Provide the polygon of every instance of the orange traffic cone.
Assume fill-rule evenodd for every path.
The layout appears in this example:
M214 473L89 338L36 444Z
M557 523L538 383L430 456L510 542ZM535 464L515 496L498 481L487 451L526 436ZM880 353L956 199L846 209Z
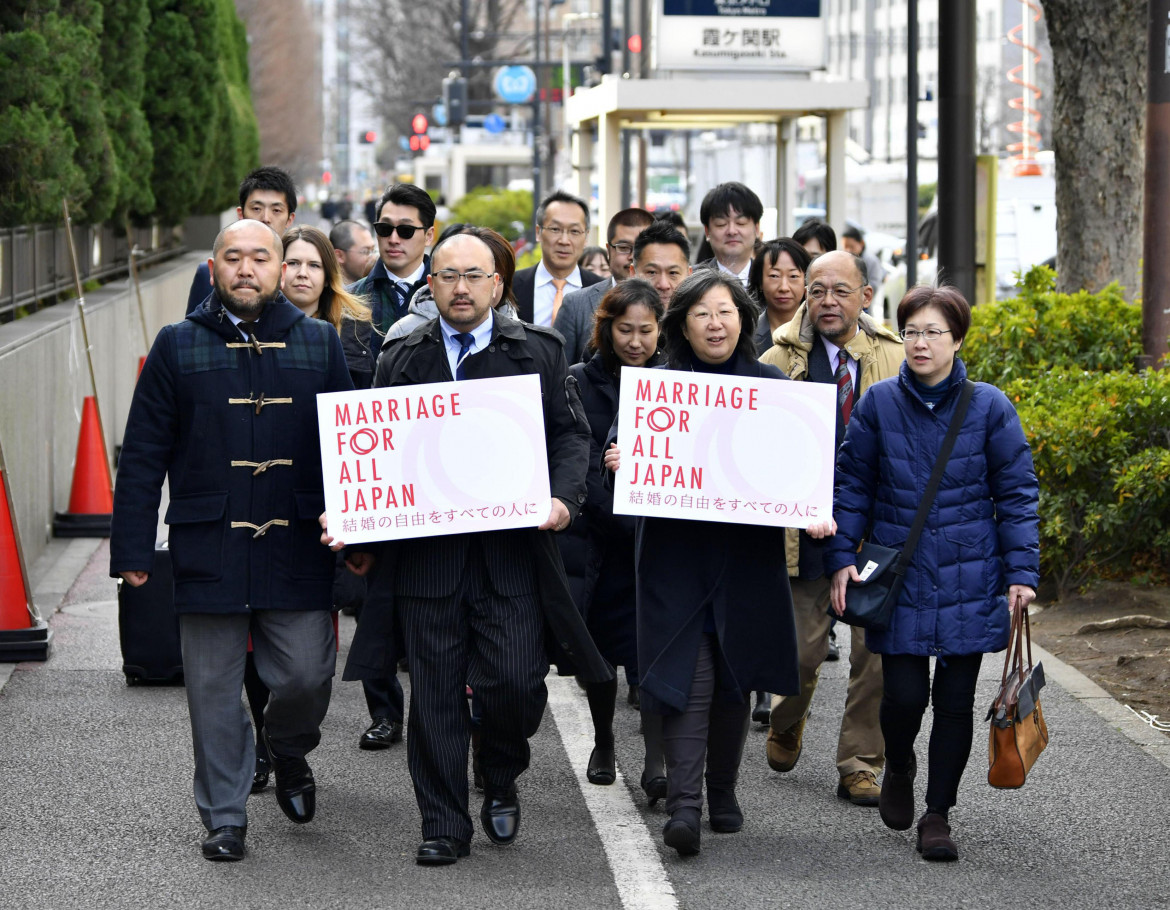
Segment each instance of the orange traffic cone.
M140 376L145 364L146 356L139 357L136 379Z
M68 513L56 513L53 525L54 537L109 537L113 506L109 464L102 435L95 396L87 396L84 400Z
M0 485L0 661L9 662L47 659L53 633L35 612L23 566L23 561L7 494L7 477Z

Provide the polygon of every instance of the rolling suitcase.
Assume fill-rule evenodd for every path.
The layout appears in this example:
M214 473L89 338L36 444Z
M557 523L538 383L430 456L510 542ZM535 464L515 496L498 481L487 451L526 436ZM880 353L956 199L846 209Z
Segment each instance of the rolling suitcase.
M167 542L163 541L156 548L154 569L146 583L136 588L123 581L119 582L119 625L124 674L128 685L146 683L181 684L183 672L178 619L174 609L172 566Z

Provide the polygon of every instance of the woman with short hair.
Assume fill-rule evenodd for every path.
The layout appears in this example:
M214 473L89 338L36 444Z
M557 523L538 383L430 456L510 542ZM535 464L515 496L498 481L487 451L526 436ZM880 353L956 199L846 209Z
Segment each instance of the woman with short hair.
M983 654L1003 649L1008 643L1011 612L1028 609L1039 581L1038 484L1028 443L1014 408L1003 392L985 383L973 383L969 405L886 631L866 631L866 647L882 657L884 691L879 712L887 763L878 806L884 824L896 830L910 829L914 819L915 741L928 703L933 704L924 813L918 822L918 851L928 860L955 860L959 853L950 835L949 816L972 745L975 688ZM907 356L898 377L872 384L853 411L838 458L834 513L839 533L826 546L825 569L831 576L831 606L842 614L850 581L857 581L856 550L863 537L876 544L896 548L904 544L966 380L966 370L958 354L970 324L970 305L954 287L915 287L904 297L896 313ZM936 658L932 681L930 660Z

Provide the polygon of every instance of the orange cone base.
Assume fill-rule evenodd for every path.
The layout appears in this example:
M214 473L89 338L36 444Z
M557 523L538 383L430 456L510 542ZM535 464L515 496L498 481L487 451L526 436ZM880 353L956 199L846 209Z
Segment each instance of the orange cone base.
M0 630L0 662L45 661L50 655L53 632L43 620L29 628L14 630Z
M103 514L67 513L55 513L53 524L53 536L59 538L104 537L109 537L111 533L112 513Z

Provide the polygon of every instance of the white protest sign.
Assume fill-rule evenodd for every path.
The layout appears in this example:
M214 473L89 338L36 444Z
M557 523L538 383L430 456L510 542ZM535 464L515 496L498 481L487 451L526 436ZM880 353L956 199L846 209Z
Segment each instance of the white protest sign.
M326 508L331 535L347 544L374 541L539 526L549 517L551 506L540 380L533 375L319 394L317 400Z
M622 514L802 528L831 517L835 450L836 388L830 384L622 367L617 439L621 454L620 468L615 477L614 512Z

